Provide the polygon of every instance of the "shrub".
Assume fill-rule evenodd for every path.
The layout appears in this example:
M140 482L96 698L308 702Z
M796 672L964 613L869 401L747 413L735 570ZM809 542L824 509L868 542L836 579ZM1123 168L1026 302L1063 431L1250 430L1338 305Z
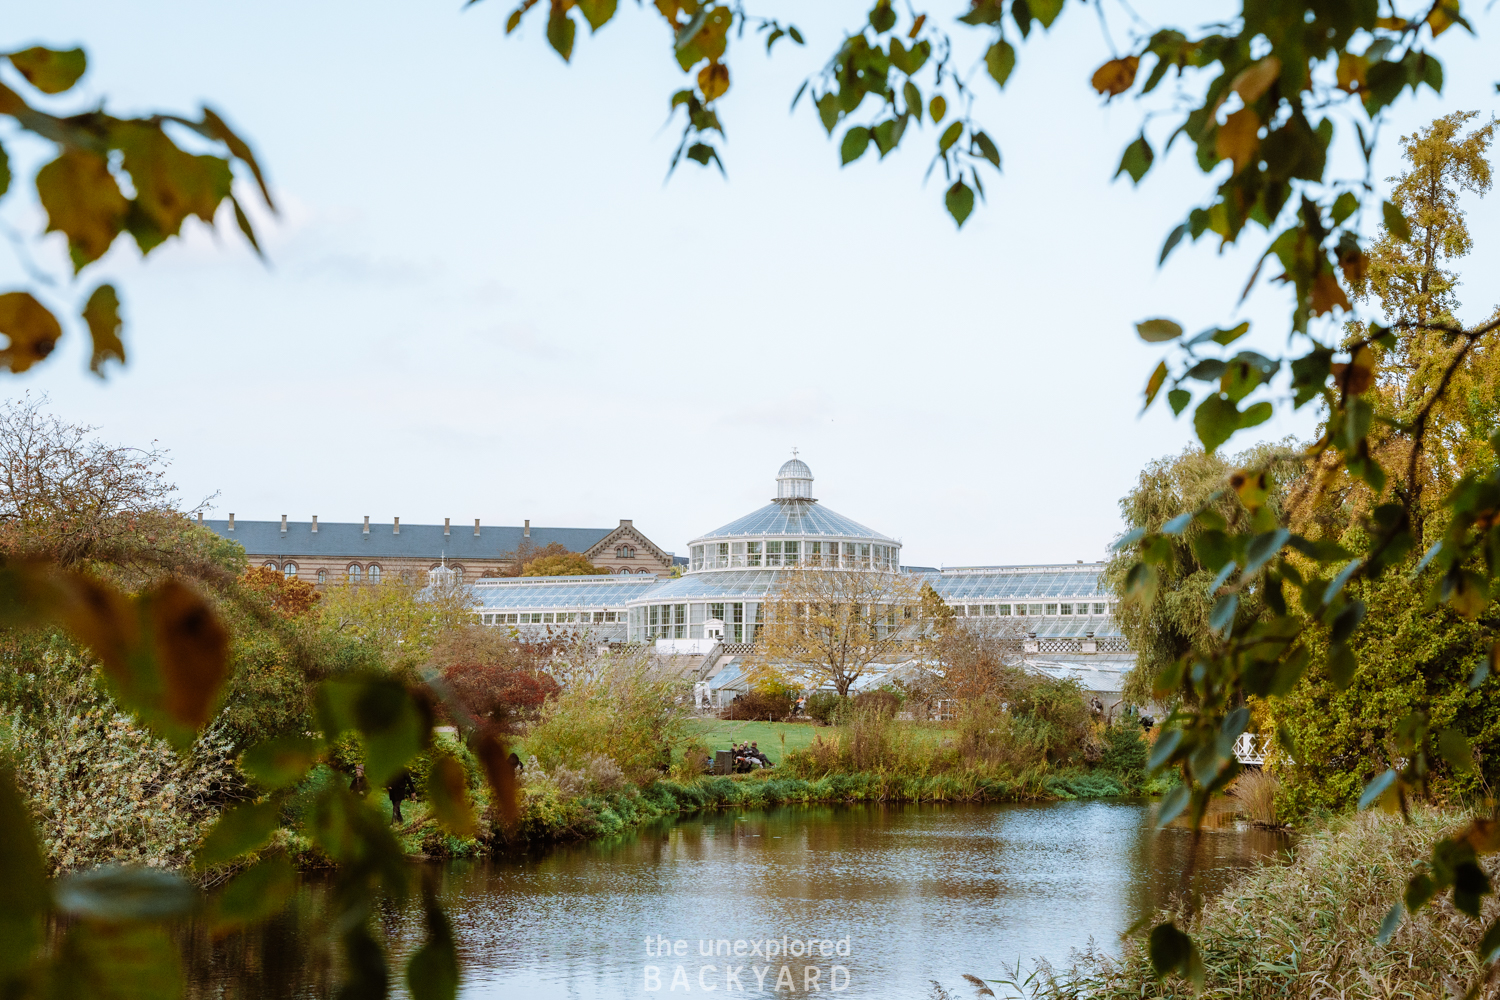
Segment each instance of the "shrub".
M728 720L761 720L785 718L791 712L794 699L787 694L756 691L752 690L738 697L720 712L720 718Z
M95 669L76 658L50 653L17 681L46 695L39 711L12 710L3 753L15 767L17 783L29 800L40 829L43 850L54 873L113 863L182 868L221 806L242 787L235 770L233 746L221 721L211 724L184 756L115 709L102 690Z
M1149 749L1139 725L1129 722L1106 729L1102 737L1104 748L1100 763L1103 768L1132 782L1137 782L1144 779Z
M588 758L601 754L614 760L631 780L643 785L670 766L672 749L686 740L686 711L676 682L651 676L644 658L620 658L601 664L595 676L575 681L544 706L541 720L527 737L524 744L544 769L583 767Z
M900 710L904 699L898 694L888 690L874 690L861 693L853 697L852 704L856 711L876 714L887 717L894 717Z
M847 709L849 699L833 691L816 691L807 698L804 710L809 717L825 725L831 725L841 720L843 714Z
M560 689L558 682L544 672L520 664L470 661L451 665L444 671L444 678L460 703L476 719L493 723L508 732L515 732L520 725L539 719L542 707L548 698L556 696Z
M1271 827L1278 826L1277 798L1280 791L1280 783L1276 777L1260 769L1250 769L1242 773L1229 786L1226 792L1238 800L1241 812L1246 819L1257 825Z

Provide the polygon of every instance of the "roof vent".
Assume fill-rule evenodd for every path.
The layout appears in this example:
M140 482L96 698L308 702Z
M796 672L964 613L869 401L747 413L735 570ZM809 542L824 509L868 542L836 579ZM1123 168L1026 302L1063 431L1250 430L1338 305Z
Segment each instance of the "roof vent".
M530 523L528 518L523 523L523 537L530 538Z
M367 514L364 518L363 534L367 536L369 533L369 523L370 519Z
M284 536L287 531L287 515L283 514L281 517L280 531Z
M393 534L399 535L400 529L399 521L399 517L395 517L393 520Z
M311 528L312 533L317 533L318 529L318 515L312 515Z
M444 522L444 536L446 537L450 535L450 518L445 517Z
M480 519L476 518L474 522L474 535L479 537L480 533Z
M234 513L229 513L228 518L228 526L227 530L231 532L235 530L235 517Z

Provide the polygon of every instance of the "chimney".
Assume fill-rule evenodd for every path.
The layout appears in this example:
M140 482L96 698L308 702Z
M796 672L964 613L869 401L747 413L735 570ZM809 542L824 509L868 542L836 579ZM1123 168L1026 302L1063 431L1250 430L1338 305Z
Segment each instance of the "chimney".
M474 524L474 535L479 537L480 533L480 519L476 517Z
M632 527L633 523L631 519L621 519L619 526L623 528Z
M282 535L285 535L287 531L287 515L283 514L281 517L281 521L280 530Z
M447 538L450 534L450 518L445 517L444 524L444 534Z
M530 523L528 518L523 523L523 537L530 538Z
M400 529L399 521L399 517L395 517L393 520L393 534L399 535Z
M367 514L364 518L363 534L368 536L369 532L369 523L370 519Z
M317 515L312 515L311 529L312 533L317 533L318 529L318 519Z
M204 518L201 509L197 514L197 524L201 527L204 523Z
M234 513L229 513L228 518L228 531L235 531L235 526L234 520L235 516Z

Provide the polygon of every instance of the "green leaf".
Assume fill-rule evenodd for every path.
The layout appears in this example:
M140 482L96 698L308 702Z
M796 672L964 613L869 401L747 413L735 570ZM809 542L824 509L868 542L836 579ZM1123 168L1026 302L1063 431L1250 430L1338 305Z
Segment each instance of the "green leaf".
M1385 227L1392 237L1402 242L1410 242L1412 236L1409 224L1399 208L1389 201L1383 201L1382 206L1382 211Z
M12 174L8 155L3 146L0 146L0 196L2 196L8 191L12 177Z
M618 0L578 0L577 5L590 25L591 33L595 32L615 16Z
M940 153L945 153L957 142L961 135L963 130L963 124L955 120L944 132L940 138L939 143L939 149ZM936 121L937 116L933 115Z
M1154 154L1143 133L1138 138L1126 147L1115 175L1116 178L1122 173L1128 173L1134 184L1138 184L1148 171L1154 160ZM1170 248L1163 250L1163 260ZM1176 236L1180 240L1180 233Z
M876 4L869 13L868 18L870 24L877 33L884 33L890 30L896 24L896 16L891 4L891 0L877 0Z
M318 687L318 715L325 737L331 741L350 729L358 730L364 741L366 778L372 787L382 787L397 775L409 760L423 749L430 734L430 721L398 680L378 676L325 681Z
M225 810L206 836L195 855L195 866L206 868L225 863L264 846L278 827L280 810L279 805L271 800L259 803L243 803Z
M1228 441L1240 424L1240 413L1232 402L1215 392L1208 395L1197 407L1194 418L1195 430L1206 452L1213 453L1218 446Z
M1396 781L1397 775L1395 769L1388 769L1367 784L1357 804L1357 810L1362 811L1377 802Z
M1389 943L1394 934L1399 927L1404 915L1404 909L1401 902L1397 901L1388 912L1382 922L1379 931L1375 940L1375 944L1382 947Z
M1175 415L1180 415L1189 404L1192 397L1190 391L1178 388L1175 388L1168 393L1168 402L1172 409Z
M1148 771L1155 772L1169 762L1183 739L1183 732L1179 729L1171 729L1159 737L1153 746L1146 765Z
M427 779L426 796L434 815L442 826L454 835L464 837L471 836L476 825L472 807L469 803L463 767L458 761L448 755L434 755Z
M1431 877L1424 873L1419 873L1409 880L1403 899L1407 912L1414 913L1431 900L1436 893L1437 887Z
M875 143L881 159L898 145L907 120L904 116L900 116L878 124L871 132L871 136Z
M1176 516L1163 524L1160 530L1160 534L1173 535L1180 535L1194 520L1194 515L1191 511Z
M1336 687L1341 690L1348 688L1352 682L1357 671L1357 661L1353 653L1346 644L1338 644L1331 647L1328 656L1328 663L1330 675Z
M407 968L407 984L413 1000L453 1000L457 995L459 967L451 926L436 898L429 891L423 894L427 939L423 946L412 957Z
M1171 922L1158 924L1151 932L1148 938L1148 955L1158 979L1173 971L1186 971L1194 955L1194 947L1188 935L1177 928Z
M1164 828L1180 815L1189 804L1191 796L1189 787L1185 784L1179 784L1170 790L1161 800L1156 821L1157 830Z
M1228 594L1216 598L1212 607L1209 619L1210 629L1222 638L1227 638L1231 630L1238 607L1239 600L1237 594Z
M820 121L827 132L830 136L837 123L840 112L837 95L831 91L818 98L815 102Z
M1486 930L1477 949L1482 961L1491 964L1497 960L1497 952L1500 952L1500 917L1497 917Z
M554 4L551 8L546 31L547 41L565 61L570 61L575 37L576 25L566 12L566 7L561 4Z
M279 855L260 862L237 875L222 891L214 902L212 924L216 934L261 922L279 912L291 896L296 886L296 873L286 856Z
M83 49L55 50L40 47L34 47L10 53L6 56L15 68L37 89L48 94L57 94L69 90L85 72L87 67L86 55Z
M1476 665L1468 681L1468 686L1470 690L1477 690L1489 676L1491 669L1489 659L1481 659Z
M929 104L929 115L931 119L935 124L941 121L946 113L946 100L940 93L933 96Z
M945 197L945 206L960 229L972 211L975 199L974 192L964 182L958 181L947 190Z
M299 782L317 759L322 745L316 738L294 735L287 735L262 742L246 750L239 761L241 770L264 789L273 790L284 788Z
M871 139L871 134L869 129L862 126L856 126L847 130L841 144L841 165L845 165L859 158L865 151Z
M1334 226L1339 226L1358 209L1360 203L1358 198L1352 191L1345 191L1336 199L1332 208L1332 218Z
M107 923L138 921L158 921L186 915L196 904L196 893L192 886L179 876L158 869L141 867L105 866L65 877L57 882L54 891L54 901L58 909L70 915Z
M179 949L166 928L145 924L96 924L85 921L77 923L67 930L58 953L53 959L47 995L94 1000L179 1000L186 993Z
M1260 401L1246 408L1240 415L1239 429L1244 429L1259 425L1269 419L1273 414L1272 402L1266 401Z
M1190 231L1190 224L1184 223L1179 225L1172 230L1164 243L1157 266L1163 265L1168 256L1184 236L1188 235Z
M1214 342L1224 346L1228 346L1248 332L1251 324L1247 321L1229 329L1217 328L1211 331L1210 337Z
M988 50L985 57L986 68L999 87L1003 88L1012 72L1016 62L1016 51L1009 43L1002 39L993 44Z
M906 106L906 113L914 117L920 125L924 111L923 100L919 90L914 83L909 80L903 85L903 95Z
M1147 342L1163 342L1180 338L1183 332L1182 327L1177 323L1169 319L1161 318L1153 318L1136 324L1136 330L1141 339Z
M1438 740L1438 752L1453 768L1456 773L1467 774L1474 769L1473 755L1468 741L1461 731L1451 727L1440 734Z
M1001 157L997 147L987 134L982 131L975 131L972 137L973 144L977 147L981 155L987 160L998 170L1001 166Z
M36 838L32 818L16 785L14 771L8 763L0 760L0 854L0 981L5 981L28 964L33 952L43 941L42 917L48 905L45 864Z

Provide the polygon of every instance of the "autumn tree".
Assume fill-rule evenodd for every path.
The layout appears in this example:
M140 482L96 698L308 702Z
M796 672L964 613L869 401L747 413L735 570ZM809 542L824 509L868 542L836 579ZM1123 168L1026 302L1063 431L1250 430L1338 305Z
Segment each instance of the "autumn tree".
M815 686L831 682L840 696L846 696L852 684L875 664L892 662L911 655L913 617L920 604L920 589L913 576L900 573L808 567L784 572L765 606L765 621L757 630L755 659L764 669L775 671L795 683Z
M597 575L607 572L589 562L582 553L568 552L560 554L549 554L533 559L525 564L520 575L526 577Z
M471 626L477 601L467 587L429 588L398 580L378 584L339 583L324 589L317 612L324 627L339 635L355 639L380 660L400 670L412 671L427 662L435 645L447 634Z
M560 682L544 669L552 658L553 651L522 640L508 630L484 625L472 625L444 633L435 641L429 662L442 676L463 708L477 720L506 732L513 732L522 724L536 720L547 698L554 696L561 690Z

